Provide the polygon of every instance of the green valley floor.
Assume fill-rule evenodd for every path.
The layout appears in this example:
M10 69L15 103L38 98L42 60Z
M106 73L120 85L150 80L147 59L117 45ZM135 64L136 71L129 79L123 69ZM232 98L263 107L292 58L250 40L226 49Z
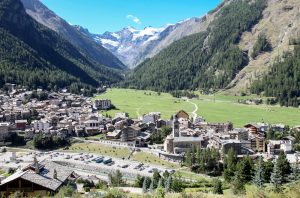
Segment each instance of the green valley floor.
M115 105L117 109L101 113L113 116L118 112L127 112L131 118L136 118L144 114L151 112L161 112L163 119L169 119L174 114L180 110L184 110L192 115L192 113L195 109L194 102L198 107L197 114L204 117L209 122L225 122L229 121L233 122L235 127L241 127L250 122L265 122L271 124L280 123L287 124L292 127L300 124L300 108L290 108L277 106L259 105L248 105L237 103L238 99L245 99L245 97L235 96L227 96L219 94L209 96L205 95L199 95L199 99L193 99L189 102L183 99L174 98L169 93L162 93L160 94L155 92L149 91L126 89L108 89L107 92L96 97L96 98L111 99L113 104Z

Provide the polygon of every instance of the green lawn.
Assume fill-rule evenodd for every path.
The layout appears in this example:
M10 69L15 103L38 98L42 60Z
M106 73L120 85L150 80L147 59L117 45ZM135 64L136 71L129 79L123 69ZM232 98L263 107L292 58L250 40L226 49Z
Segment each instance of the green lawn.
M149 153L143 152L136 152L138 153L134 153L134 155L132 157L133 160L138 161L144 163L150 164L157 165L168 168L175 169L180 167L179 164L174 163L166 161L161 159L157 156Z
M82 137L82 139L93 140L97 140L106 138L105 137L105 135L103 134L98 134L98 135L86 137Z
M141 91L126 89L109 89L106 93L101 95L95 98L111 99L113 104L120 110L112 110L108 112L109 115L114 116L116 112L127 112L131 118L137 118L137 117L150 112L161 112L163 118L168 119L174 114L180 110L184 110L188 112L192 112L194 107L190 104L181 99L173 98L170 94L162 93L159 96L156 92L148 91Z
M212 179L209 176L201 174L199 174L192 172L187 168L185 169L183 169L177 170L175 174L177 174L181 176L182 178L194 180L203 181L209 181Z
M124 148L120 148L107 145L98 143L74 143L76 144L72 144L67 151L76 152L84 152L97 154L109 156L119 158L123 158L123 157L127 158L128 157L130 153L129 149ZM65 149L64 151L66 151Z
M233 122L235 127L241 127L247 123L252 122L260 122L264 121L270 123L283 123L292 126L300 124L300 108L289 108L276 106L258 105L246 105L237 103L237 99L258 98L255 96L249 96L245 97L237 96L231 96L219 94L214 95L215 96L200 95L198 100L195 99L191 101L196 103L199 108L197 113L205 118L209 122L224 122L229 121ZM169 119L171 115L181 110L184 110L191 113L194 109L193 105L181 99L173 98L170 94L162 93L159 96L156 92L125 89L109 89L106 93L96 97L99 98L104 98L111 99L113 104L119 109L117 110L113 110L106 112L110 115L113 116L117 112L128 112L130 117L135 118L145 113L152 112L161 112L164 119ZM107 113L103 112L104 116Z

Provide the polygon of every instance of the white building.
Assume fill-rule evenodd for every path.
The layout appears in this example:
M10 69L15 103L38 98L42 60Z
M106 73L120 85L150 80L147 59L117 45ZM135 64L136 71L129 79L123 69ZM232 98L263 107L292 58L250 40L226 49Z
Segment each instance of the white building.
M268 145L267 146L267 150L268 154L272 155L277 154L282 150L286 153L290 153L292 150L292 141L290 140L270 140Z
M47 133L49 133L50 127L51 127L50 122L49 120L44 119L42 120L37 120L33 121L33 126L35 130L39 131L43 131Z
M101 110L105 110L110 109L112 104L111 105L111 100L107 99L99 99L98 101L98 99L94 101L93 107L96 109Z

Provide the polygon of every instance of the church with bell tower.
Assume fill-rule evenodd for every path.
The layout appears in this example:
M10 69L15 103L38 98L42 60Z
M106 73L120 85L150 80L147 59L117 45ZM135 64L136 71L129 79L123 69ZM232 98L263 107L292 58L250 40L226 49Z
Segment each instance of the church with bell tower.
M179 123L177 115L174 115L173 118L173 124L172 129L173 127L173 134L172 132L173 136L174 137L179 137L179 127L180 123Z

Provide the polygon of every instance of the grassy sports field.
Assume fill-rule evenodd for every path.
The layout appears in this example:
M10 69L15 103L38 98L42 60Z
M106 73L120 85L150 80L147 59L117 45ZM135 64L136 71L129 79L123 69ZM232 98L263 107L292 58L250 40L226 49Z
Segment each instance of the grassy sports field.
M242 97L236 96L214 95L215 96L200 95L199 100L194 99L190 101L198 105L198 109L197 114L203 116L208 122L221 122L232 121L236 127L240 127L247 123L254 122L283 123L291 126L300 125L300 108L289 108L276 106L258 105L248 105L240 104L236 101ZM114 116L116 112L128 112L130 117L135 118L143 114L150 112L161 112L164 119L169 119L171 115L180 110L184 110L190 113L195 109L194 105L185 101L185 100L172 97L170 94L164 93L159 94L151 91L147 91L124 89L109 89L106 93L96 97L97 98L104 98L111 99L113 104L119 109L102 113L104 114L108 113L109 115Z

